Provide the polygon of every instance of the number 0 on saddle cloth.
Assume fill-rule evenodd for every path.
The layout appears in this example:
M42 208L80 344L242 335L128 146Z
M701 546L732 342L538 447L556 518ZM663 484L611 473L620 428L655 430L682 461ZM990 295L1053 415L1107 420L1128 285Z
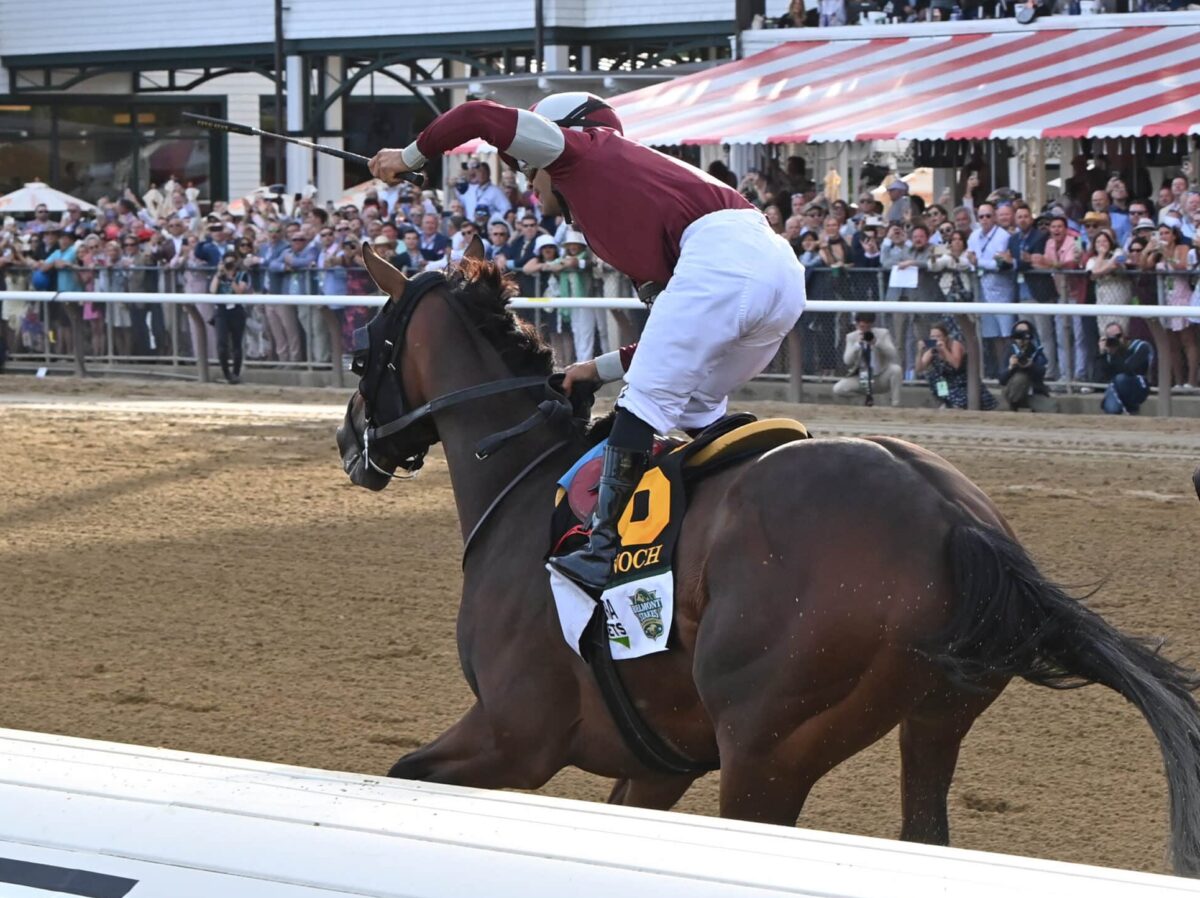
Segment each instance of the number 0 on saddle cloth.
M641 479L618 524L621 547L617 553L608 585L598 599L548 566L554 598L565 640L579 654L581 638L599 600L605 613L612 657L617 661L667 650L673 614L673 552L686 509L687 487L694 480L788 442L809 437L803 425L787 419L756 420L750 415L737 415L721 420L691 442L657 440L654 449L655 461ZM560 479L552 525L550 556L567 553L586 541L588 533L581 522L590 521L605 443L601 442L587 453Z

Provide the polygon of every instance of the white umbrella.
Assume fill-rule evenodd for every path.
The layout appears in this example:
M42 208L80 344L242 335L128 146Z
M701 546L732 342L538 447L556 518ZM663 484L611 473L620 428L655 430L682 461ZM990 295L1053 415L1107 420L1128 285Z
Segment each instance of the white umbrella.
M352 205L360 209L368 194L386 188L386 184L382 181L372 178L347 188L335 203L335 208L340 208L347 205Z
M24 184L21 188L0 198L0 213L32 212L43 204L50 212L66 212L68 204L75 204L85 211L95 211L95 206L51 187L39 181Z

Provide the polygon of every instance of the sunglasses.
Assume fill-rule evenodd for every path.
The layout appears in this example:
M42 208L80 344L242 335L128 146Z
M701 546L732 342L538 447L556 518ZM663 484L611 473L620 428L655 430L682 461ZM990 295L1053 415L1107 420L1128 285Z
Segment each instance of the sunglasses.
M993 213L979 213L978 216L981 219L988 219L993 218Z

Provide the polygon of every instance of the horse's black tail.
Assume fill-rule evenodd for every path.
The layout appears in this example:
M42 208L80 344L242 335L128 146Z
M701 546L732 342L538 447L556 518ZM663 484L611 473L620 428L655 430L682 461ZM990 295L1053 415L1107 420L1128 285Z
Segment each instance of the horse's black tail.
M1198 498L1200 498L1200 465L1195 470L1192 478L1194 487L1197 493Z
M962 524L954 526L948 540L957 600L948 627L921 647L926 655L940 665L955 684L967 688L989 678L1018 676L1050 688L1070 688L1097 682L1118 692L1139 709L1156 735L1163 755L1170 796L1171 853L1175 871L1181 875L1200 876L1200 707L1191 693L1200 686L1198 675L1158 654L1161 645L1123 634L1056 585L1045 579L1022 546L997 529Z

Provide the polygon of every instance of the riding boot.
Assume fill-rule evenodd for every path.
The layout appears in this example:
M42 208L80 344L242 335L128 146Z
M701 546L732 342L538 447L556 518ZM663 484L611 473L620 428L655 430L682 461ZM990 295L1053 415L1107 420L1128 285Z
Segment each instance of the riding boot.
M591 532L587 546L567 555L549 559L549 564L560 573L583 586L601 590L607 585L619 544L618 522L649 463L649 453L610 445L605 447L602 476L599 482L598 502L591 523Z

